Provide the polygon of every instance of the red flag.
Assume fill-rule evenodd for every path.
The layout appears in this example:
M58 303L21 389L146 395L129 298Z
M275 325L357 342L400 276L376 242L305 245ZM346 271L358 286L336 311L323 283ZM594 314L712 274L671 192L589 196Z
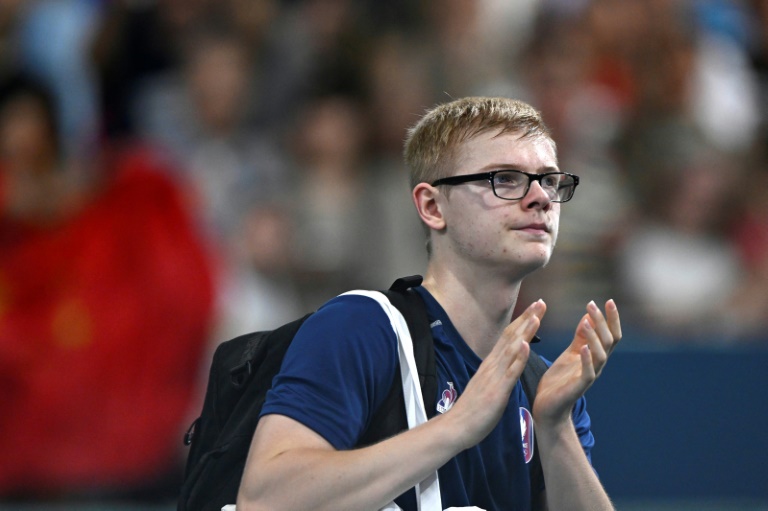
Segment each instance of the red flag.
M113 159L110 184L86 207L54 228L24 225L0 218L0 404L0 494L27 489L59 489L139 484L168 469L180 445L180 434L198 383L200 358L204 351L212 318L214 286L210 261L177 187L156 166L147 152L136 152Z

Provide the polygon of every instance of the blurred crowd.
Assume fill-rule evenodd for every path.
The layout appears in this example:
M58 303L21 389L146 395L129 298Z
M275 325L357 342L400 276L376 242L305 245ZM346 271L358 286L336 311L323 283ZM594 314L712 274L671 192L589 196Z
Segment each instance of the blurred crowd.
M210 354L218 342L249 331L275 327L352 288L385 288L397 277L425 270L424 234L411 204L401 152L406 129L431 105L467 95L502 95L524 99L541 110L557 141L561 168L582 177L574 199L563 207L560 239L549 267L524 282L520 305L543 297L550 309L542 327L550 332L572 331L588 300L617 299L626 330L642 332L641 341L701 345L768 344L768 0L752 0L30 0L0 1L0 401L6 404L0 426L0 499L172 498L183 456L181 433L199 408Z

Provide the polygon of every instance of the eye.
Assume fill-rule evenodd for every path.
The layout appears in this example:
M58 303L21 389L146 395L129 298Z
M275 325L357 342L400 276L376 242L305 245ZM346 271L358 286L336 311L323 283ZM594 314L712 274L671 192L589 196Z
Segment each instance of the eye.
M554 174L552 175L543 176L540 182L541 182L542 187L547 188L553 189L557 189L559 185L560 181L560 175Z
M494 179L494 183L497 185L509 187L515 187L523 185L525 183L526 177L525 175L518 172L510 171L506 171L495 174Z

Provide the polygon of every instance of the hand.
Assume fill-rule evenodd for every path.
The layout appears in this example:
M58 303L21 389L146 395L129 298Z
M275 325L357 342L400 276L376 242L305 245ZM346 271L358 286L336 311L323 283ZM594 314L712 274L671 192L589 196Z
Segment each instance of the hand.
M529 344L539 327L541 319L546 311L546 306L543 301L537 301L531 305L505 329L493 349L483 361L454 406L446 415L455 421L455 428L461 432L461 442L464 448L471 447L481 441L496 426L508 404L510 395L525 367L530 350Z
M571 411L574 405L598 377L622 335L618 310L614 300L609 300L605 306L605 316L593 301L587 305L587 313L583 316L576 329L575 337L570 345L555 361L542 378L538 388L533 413L537 426L544 426L563 423L570 420Z

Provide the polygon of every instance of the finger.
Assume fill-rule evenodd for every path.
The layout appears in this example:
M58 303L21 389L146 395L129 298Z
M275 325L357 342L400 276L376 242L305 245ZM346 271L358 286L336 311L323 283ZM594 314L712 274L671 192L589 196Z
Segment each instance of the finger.
M596 374L600 373L607 360L607 354L601 341L591 322L589 315L585 315L580 324L577 334L582 336L587 341L586 345L588 348L592 363ZM584 350L583 346L579 349Z
M622 338L622 333L618 308L614 300L611 299L607 301L605 306L607 323L614 339L614 347Z
M528 356L530 355L530 345L526 342L519 343L519 347L516 354L506 371L508 377L515 380L519 379L523 372L527 363Z
M582 379L586 384L588 388L595 380L597 375L590 348L585 345L580 349L580 355L582 366Z
M524 336L526 342L530 342L537 330L541 320L546 312L546 304L542 300L538 300L530 305L511 323L504 329L503 337L513 337L520 335ZM530 326L527 321L534 317L537 321L536 326L530 336L526 336Z
M539 299L528 306L523 312L517 319L524 321L527 317L536 316L540 321L546 312L546 304L543 300Z
M505 330L491 352L485 360L490 364L492 364L500 371L506 372L514 363L516 359L523 357L523 365L527 360L529 347L522 345L527 345L539 327L540 323L537 316L531 314L523 318L519 325L509 325Z
M587 306L587 310L593 327L597 334L602 345L603 349L606 353L610 353L613 347L614 341L613 335L602 312L597 306L593 300Z
M506 343L499 342L492 352L484 359L477 372L471 381L486 382L483 384L492 386L501 385L511 391L525 368L530 350L529 344L519 337L512 342Z

